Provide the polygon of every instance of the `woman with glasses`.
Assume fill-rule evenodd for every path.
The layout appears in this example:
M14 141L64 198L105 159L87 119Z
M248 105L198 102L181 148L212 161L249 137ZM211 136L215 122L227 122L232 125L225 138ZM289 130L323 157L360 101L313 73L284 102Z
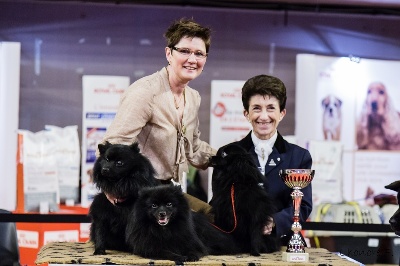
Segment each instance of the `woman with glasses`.
M127 144L137 141L142 153L149 158L155 168L162 183L168 183L172 180L183 184L185 173L188 173L190 164L199 169L206 169L209 165L209 160L211 156L216 154L216 150L200 139L198 112L201 99L197 91L189 87L189 83L200 75L206 63L211 39L211 30L198 24L192 19L182 19L172 23L164 35L167 42L165 53L168 65L155 73L140 79L131 84L122 97L116 116L106 133L102 142L108 141L112 143ZM190 206L195 210L195 206Z

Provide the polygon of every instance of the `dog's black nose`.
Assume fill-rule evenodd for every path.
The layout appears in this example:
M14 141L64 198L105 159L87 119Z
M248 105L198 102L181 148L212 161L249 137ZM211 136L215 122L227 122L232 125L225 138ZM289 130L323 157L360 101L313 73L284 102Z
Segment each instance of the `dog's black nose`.
M101 173L104 174L106 174L110 172L110 169L108 167L104 167L101 169Z
M162 218L166 216L166 212L164 211L160 212L159 213L159 217L160 217Z
M371 102L371 107L372 111L376 112L378 109L378 103L376 101L372 101L374 102Z

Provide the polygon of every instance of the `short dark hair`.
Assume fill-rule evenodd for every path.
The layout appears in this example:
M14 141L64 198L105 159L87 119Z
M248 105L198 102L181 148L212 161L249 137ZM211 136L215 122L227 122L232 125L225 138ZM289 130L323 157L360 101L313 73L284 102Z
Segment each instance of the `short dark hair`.
M191 38L196 37L200 38L204 41L206 48L206 53L208 53L210 48L211 40L211 29L207 27L203 27L192 19L183 18L173 22L167 30L164 35L167 41L167 47L173 48L183 37L187 37Z
M255 95L269 96L273 96L277 98L279 102L280 111L285 110L287 96L286 95L286 88L283 82L279 79L275 77L266 75L258 75L251 78L246 81L242 88L242 101L244 109L247 111L249 110L249 106L250 98Z

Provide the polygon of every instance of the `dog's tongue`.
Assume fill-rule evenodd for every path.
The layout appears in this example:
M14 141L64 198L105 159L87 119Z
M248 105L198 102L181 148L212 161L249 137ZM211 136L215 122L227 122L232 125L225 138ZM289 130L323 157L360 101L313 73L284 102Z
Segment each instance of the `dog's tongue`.
M158 222L161 226L164 226L168 224L169 220L167 217L159 217Z

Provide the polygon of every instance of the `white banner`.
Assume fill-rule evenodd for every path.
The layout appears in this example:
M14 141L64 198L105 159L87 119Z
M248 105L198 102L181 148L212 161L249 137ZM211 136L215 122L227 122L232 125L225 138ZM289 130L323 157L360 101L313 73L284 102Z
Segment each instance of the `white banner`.
M14 42L0 42L0 129L0 168L2 172L0 179L0 209L12 211L16 209L16 198L17 171L16 166L17 144L17 134L19 119L19 105L20 83L20 53L21 47L20 43Z
M243 112L244 108L241 99L241 89L245 82L246 81L220 80L213 80L211 84L211 99L210 122L210 145L217 149L226 144L242 139L248 134L251 129L251 126L244 116ZM211 183L212 170L210 168L208 182L208 199L210 200L212 196Z
M89 206L93 198L98 192L91 180L91 172L96 158L95 155L98 143L102 140L107 128L111 123L116 113L121 96L130 83L129 77L121 76L112 76L86 75L82 77L83 95L83 100L82 153L82 169L81 184L82 188L81 199L81 204L84 208Z

